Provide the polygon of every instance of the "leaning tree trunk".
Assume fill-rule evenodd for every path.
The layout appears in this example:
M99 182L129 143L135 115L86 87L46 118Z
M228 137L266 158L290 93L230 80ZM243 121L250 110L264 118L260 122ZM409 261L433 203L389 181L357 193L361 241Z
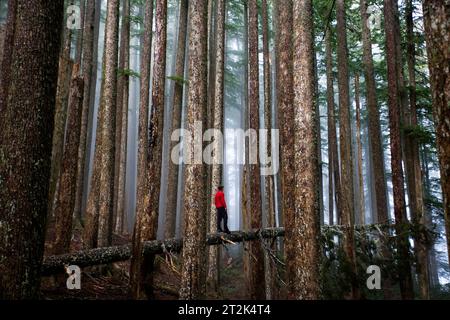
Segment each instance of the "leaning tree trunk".
M184 201L185 227L182 260L180 299L198 299L203 297L205 293L205 282L203 269L206 263L205 248L206 228L206 211L204 191L206 187L206 171L203 163L187 163L185 174L185 191ZM207 17L206 10L198 10L206 7L206 0L191 0L189 4L190 31L189 38L189 76L188 109L186 129L193 134L196 124L205 122L207 99L207 68L206 64L207 46L203 38L207 31ZM185 145L191 155L195 155L195 144Z
M14 24L16 28L12 45L7 50L13 53L9 58L11 64L6 67L14 71L7 76L7 83L2 81L2 86L9 87L5 100L1 100L0 127L0 152L2 156L0 163L0 241L0 299L24 299L37 298L39 291L41 266L44 248L48 198L54 110L58 69L58 60L63 9L63 1L54 1L18 0ZM7 71L2 64L1 74Z
M360 294L356 281L356 266L355 245L353 229L354 221L354 210L353 206L354 202L352 149L351 140L350 117L350 98L349 85L348 54L346 28L345 0L337 0L337 40L338 46L337 50L338 66L339 109L340 138L341 176L341 196L342 211L341 224L348 227L344 232L343 243L344 248L352 273L352 290L351 294L354 299L359 298Z
M260 163L258 158L259 150L259 75L258 48L258 9L256 0L248 0L248 43L249 65L249 76L248 81L249 85L248 98L249 126L250 131L248 176L249 178L249 194L250 198L249 205L250 209L248 213L247 225L243 225L245 230L262 229L262 214L260 172ZM257 242L248 244L248 251L245 252L250 256L243 262L248 264L248 279L247 288L250 299L260 300L265 298L264 255L261 242Z
M54 214L55 216L55 241L52 250L52 254L61 254L69 252L72 233L73 209L74 209L76 186L77 160L81 126L81 117L83 94L83 78L79 76L79 66L75 65L73 69L68 101L67 122L67 132L64 145L64 151L62 157L58 191L56 199Z
M430 72L430 80L432 92L432 99L438 149L441 182L447 242L447 249L450 262L450 125L449 121L450 117L450 72L449 68L450 52L449 45L450 31L450 11L447 0L424 0L423 5L428 61Z
M402 165L402 153L400 133L400 97L398 81L397 58L399 58L396 53L395 18L393 0L384 0L385 25L386 41L386 51L388 82L388 95L389 117L390 137L391 159L394 208L395 222L397 238L398 262L398 272L401 294L403 299L411 299L414 297L413 292L410 261L409 263L409 244L408 235L405 231L405 223L407 222L406 213L405 198L404 181Z
M319 250L320 223L319 192L317 152L317 143L318 135L316 121L315 77L314 54L313 19L312 0L293 1L293 48L294 52L293 59L293 69L294 77L293 81L294 101L294 133L295 137L294 152L295 180L297 188L295 190L295 216L285 220L285 229L286 233L285 244L288 279L288 297L296 299L318 299L320 295L319 274L319 266L320 254Z
M151 55L152 35L153 13L153 0L147 0L145 4L144 31L141 47L140 82L139 121L138 134L139 138L138 149L137 180L137 189L136 220L134 228L132 244L133 242L130 270L130 284L131 294L136 297L142 297L146 286L142 287L146 280L146 275L144 271L141 271L141 267L146 270L152 267L153 259L147 259L141 255L143 242L151 237L150 229L143 226L150 226L149 202L150 184L147 173L147 169L150 153L148 132L149 124L149 99L150 77Z
M149 190L149 194L145 196L146 206L148 206L148 224L141 224L140 219L136 220L136 228L150 229L146 232L148 237L143 241L156 239L158 221L159 199L161 186L160 181L162 158L163 130L164 118L164 100L166 59L167 19L167 0L157 0L156 5L156 32L157 36L155 46L153 73L152 96L152 110L149 122L148 133L149 156L147 162L146 174L148 175ZM136 264L140 264L140 267L130 267L140 271L141 283L139 287L131 288L135 298L143 297L142 287L145 291L145 295L149 298L153 296L153 282L151 273L153 268L153 256L145 259L140 259L141 255L137 255L132 263ZM134 247L140 247L137 243ZM139 237L133 240L138 241Z
M214 61L215 63L214 71L215 69L214 100L213 119L212 128L219 134L214 136L213 145L213 153L211 159L212 168L211 169L211 196L222 183L223 153L224 149L223 142L223 132L224 94L224 86L225 30L226 8L224 0L217 0L216 5L216 23L215 46L216 52ZM219 258L220 254L219 247L209 247L208 271L207 280L213 292L217 292L219 285ZM217 231L217 213L214 202L210 200L209 213L209 232L213 233Z
M123 0L122 11L122 25L120 41L120 57L117 84L117 102L116 123L114 178L114 201L113 205L114 227L114 231L119 234L123 233L124 213L125 176L127 132L127 125L129 89L129 62L130 40L130 0Z
M176 80L175 79L172 115L172 132L181 128L181 121L183 105L183 90L185 86L184 76L185 66L185 60L187 25L188 0L181 0L180 3L179 15L178 38L175 72ZM170 160L168 166L168 178L167 197L165 223L165 238L170 238L174 237L176 229L176 218L177 210L179 165ZM178 141L171 141L169 149L173 151Z

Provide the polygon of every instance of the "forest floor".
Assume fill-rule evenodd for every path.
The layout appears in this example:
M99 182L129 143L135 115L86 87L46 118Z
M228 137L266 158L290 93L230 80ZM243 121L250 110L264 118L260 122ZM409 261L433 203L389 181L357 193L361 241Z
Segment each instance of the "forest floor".
M49 300L63 300L67 299L84 300L115 300L132 299L129 295L129 261L124 261L107 266L98 266L83 268L81 278L81 290L69 290L66 286L67 275L49 276L42 279L41 289L42 299ZM242 254L230 253L231 250L222 250L222 260L220 274L221 284L217 293L208 292L207 299L216 299L233 300L246 299L245 286L243 270ZM178 254L162 256L157 256L155 262L154 292L156 300L177 300L180 281L180 258ZM81 233L77 227L72 240L71 252L79 251L82 247L81 238ZM113 245L122 245L130 242L130 236L113 236ZM48 253L54 232L49 228L47 238L46 249Z

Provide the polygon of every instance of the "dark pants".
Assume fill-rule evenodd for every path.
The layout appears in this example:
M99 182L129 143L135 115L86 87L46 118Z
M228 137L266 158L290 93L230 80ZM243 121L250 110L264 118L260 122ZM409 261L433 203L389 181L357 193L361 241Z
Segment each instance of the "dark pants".
M217 208L217 227L218 231L222 231L221 225L222 219L224 223L224 230L225 232L229 232L228 225L227 227L227 222L228 218L227 211L224 207L219 207L221 208Z

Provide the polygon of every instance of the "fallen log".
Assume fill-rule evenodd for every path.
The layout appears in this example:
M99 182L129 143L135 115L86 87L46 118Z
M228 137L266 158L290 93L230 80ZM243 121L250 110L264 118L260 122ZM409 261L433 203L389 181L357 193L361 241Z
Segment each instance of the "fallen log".
M98 248L80 251L76 253L45 257L41 271L44 276L65 272L65 267L69 265L76 265L81 268L90 266L106 264L123 261L125 261L131 258L131 244L126 245ZM208 234L206 240L206 245L215 245L237 243L248 241L254 241L263 238L267 239L280 237L284 236L284 228L266 228L266 229L250 231L235 231L228 234L222 233ZM169 239L162 241L160 240L148 241L144 243L143 250L144 255L155 254L162 254L166 252L181 252L183 241L182 239Z

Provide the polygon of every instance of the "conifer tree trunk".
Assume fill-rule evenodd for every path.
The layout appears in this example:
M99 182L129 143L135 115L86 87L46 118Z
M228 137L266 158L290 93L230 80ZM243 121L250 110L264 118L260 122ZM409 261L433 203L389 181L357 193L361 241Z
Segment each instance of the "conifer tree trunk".
M267 159L272 159L272 143L271 139L272 119L272 96L271 69L269 45L269 16L267 0L262 0L261 5L262 32L263 36L263 58L264 102L264 127L267 131L266 152ZM274 178L275 172L272 172L264 178L266 196L264 197L265 201L266 227L275 227L274 189ZM276 277L277 271L276 266L266 251L265 253L265 263L266 267L265 271L266 293L266 299L270 300L274 298L274 291L276 287ZM274 242L271 249L275 249L275 244Z
M149 121L148 131L148 135L149 154L146 171L149 183L149 194L144 196L147 203L149 220L148 224L140 224L135 227L140 228L149 229L147 235L149 238L144 240L155 240L158 223L159 200L161 184L160 183L162 155L164 112L164 102L166 58L167 24L167 0L157 0L156 5L156 38L154 56L152 92L152 109ZM141 264L139 269L141 273L141 280L145 282L141 284L141 288L145 288L145 293L148 298L153 297L153 283L152 274L154 257L150 256L146 262L138 258L133 262ZM147 265L150 269L144 269ZM140 223L137 219L135 223Z
M86 161L88 158L90 143L88 143L88 127L90 114L93 114L93 106L92 102L95 97L95 91L97 79L97 48L97 41L98 36L94 36L96 20L96 16L100 16L100 0L87 0L85 15L83 35L83 57L81 66L81 70L84 80L82 118L80 140L78 154L76 193L75 201L74 216L81 218L84 214L82 210L83 193L85 181Z
M165 238L171 238L175 237L177 208L179 167L179 166L169 159L168 170L168 176L167 199L166 207L165 230ZM178 35L177 51L175 71L175 77L184 78L185 64L185 59L187 27L188 0L180 0ZM181 80L179 81L175 80L174 91L172 114L172 132L181 128L181 124L183 95L183 91L185 87L185 83ZM177 143L176 141L171 141L170 146L170 150L173 150Z
M400 110L401 104L398 80L398 70L396 47L396 38L395 34L396 30L395 15L393 0L385 0L384 5L386 44L387 72L388 76L388 97L389 115L390 137L392 177L394 204L395 225L397 237L398 263L398 272L401 294L403 299L411 299L414 297L413 292L411 272L409 258L409 247L408 236L404 231L404 223L407 222L406 213L405 198L404 181L402 165L402 152L400 134Z
M70 57L70 50L72 34L71 30L66 29L64 43L59 59L59 65L57 89L55 109L54 129L52 143L52 149L51 172L49 194L49 213L52 218L53 214L54 206L56 200L57 188L60 178L60 173L64 144L64 134L65 134L68 105L69 89L70 86L73 61Z
M329 171L331 187L330 188L333 195L330 200L329 224L334 225L333 199L336 204L336 223L339 224L342 216L342 209L340 203L341 192L340 191L340 181L339 158L337 143L336 128L335 101L334 103L334 86L333 63L332 51L331 34L330 26L327 27L325 38L326 46L327 92L328 121L329 161ZM334 184L334 194L333 191L333 182Z
M63 12L63 1L18 0L16 9L12 5L11 10L17 9L12 20L16 28L12 39L7 41L5 51L13 54L8 58L10 65L3 64L0 73L9 72L6 68L15 71L8 74L6 78L2 78L2 86L9 89L0 104L0 153L3 157L0 163L0 231L0 299L30 299L39 297L40 273L44 247L49 185L54 109L58 71L58 60Z
M219 131L223 134L224 96L224 72L225 50L225 30L226 8L224 0L216 0L216 24L215 45L216 53L214 61L215 65L214 69L215 71L214 100L213 119L212 128ZM223 152L224 150L223 141L213 140L214 152L211 160L212 164L211 173L211 196L213 196L218 188L222 183L223 159ZM219 285L219 258L220 254L219 247L215 246L209 247L208 272L207 280L213 291L217 292ZM209 233L217 233L217 212L215 206L214 201L210 201L209 212Z
M249 64L249 76L248 80L249 86L248 99L249 127L255 134L251 136L249 151L252 150L254 154L249 153L249 163L248 168L250 205L248 224L244 225L244 229L251 230L262 229L262 223L261 186L259 159L259 76L258 49L258 9L256 0L248 0L248 10L249 14L248 23L248 42ZM265 298L264 258L262 246L260 242L248 243L248 251L246 252L249 256L245 261L248 265L248 274L249 278L247 290L251 299L256 299L260 300Z
M319 264L320 256L319 249L320 224L319 185L317 143L318 135L316 117L315 80L313 22L312 0L293 1L293 47L294 51L293 58L294 120L295 143L294 147L295 175L296 185L295 192L295 216L285 221L286 237L285 245L288 277L288 297L298 299L318 299L320 295L319 274Z
M371 32L368 25L367 0L360 0L360 8L362 20L363 63L364 65L364 75L366 87L366 95L368 114L368 128L371 153L371 157L373 168L373 175L375 188L375 192L376 204L376 215L378 223L386 223L388 219L387 187L386 186L384 162L384 156L381 137L380 118L376 93L376 87L373 62Z
M185 194L183 202L185 218L185 225L182 260L180 299L198 299L203 297L205 293L205 281L202 270L206 263L205 247L206 229L206 211L204 191L206 187L206 171L203 163L186 164L185 177ZM187 122L186 127L189 132L194 133L196 122L205 125L205 120L207 101L207 67L206 62L207 48L206 43L203 39L207 29L207 17L206 10L199 10L199 8L206 8L206 0L190 0L189 5L190 33L189 38L189 76ZM197 151L194 143L186 146L193 156Z
M124 212L125 176L127 131L127 127L129 88L129 70L130 32L130 0L124 0L122 6L122 25L120 41L120 56L117 85L117 101L116 124L115 158L114 179L114 201L113 205L114 227L114 231L119 234L123 232Z
M407 0L405 13L407 40L407 54L408 74L409 102L408 117L404 120L405 124L410 126L411 131L405 133L405 145L407 176L409 206L413 223L422 225L426 228L426 220L424 212L423 189L423 182L420 162L419 143L414 135L413 129L418 125L417 116L416 82L415 77L415 65L416 57L413 14L414 9L412 0ZM429 276L427 256L428 256L426 245L421 237L416 237L414 249L417 257L417 269L419 284L420 295L422 299L429 299Z
M69 252L72 233L73 210L75 201L77 165L77 157L79 144L81 125L81 116L83 96L83 78L79 76L79 66L75 65L73 69L69 92L67 118L67 130L61 164L61 171L59 177L59 185L54 213L55 217L55 241L51 252L56 255Z
M146 290L145 284L147 275L146 270L152 267L153 259L142 256L142 245L144 241L150 239L152 235L151 230L147 227L151 223L150 219L149 208L150 181L147 173L150 156L149 139L148 133L149 125L149 98L150 76L152 36L153 14L153 0L148 0L145 2L144 33L142 38L141 51L140 78L139 126L138 131L139 140L138 147L137 182L137 187L136 220L134 228L132 244L132 253L130 269L130 288L132 296L136 298L143 298Z
M101 151L101 163L99 187L99 212L98 235L98 247L110 246L112 242L113 212L114 169L115 147L115 125L117 82L118 35L119 21L119 0L108 0L107 13L105 51L105 79L104 90L102 98L104 102L104 122L100 128L102 136Z
M359 298L360 293L356 283L356 267L355 246L353 230L354 222L354 210L353 205L354 201L353 178L353 170L351 136L350 121L350 100L349 85L348 54L346 28L345 0L337 0L337 41L338 45L337 49L338 67L339 109L340 154L341 160L341 196L342 211L341 224L347 227L344 232L343 243L344 249L353 274L351 295L355 299Z
M429 63L434 119L436 128L436 132L440 169L441 186L442 190L445 225L448 253L450 262L450 126L449 122L450 116L450 73L448 60L450 60L449 45L449 29L450 11L447 0L424 0L423 5L425 32L427 45L428 65Z
M363 166L362 146L361 133L361 115L360 92L360 83L359 76L356 72L354 82L355 80L355 95L356 117L356 143L358 152L358 178L359 196L358 198L360 211L359 214L359 225L365 225L365 200L364 193Z
M294 288L296 279L294 267L292 258L295 254L294 239L291 233L295 230L288 224L295 222L295 183L295 169L294 164L295 158L294 151L295 135L293 97L293 52L292 48L293 40L292 34L293 26L293 2L289 0L282 3L275 2L275 11L277 32L276 53L277 58L276 79L278 119L280 128L280 155L282 211L284 225L288 228L285 239L285 259L288 263L287 272L288 287L291 295L290 298L296 298L292 294L295 294Z

